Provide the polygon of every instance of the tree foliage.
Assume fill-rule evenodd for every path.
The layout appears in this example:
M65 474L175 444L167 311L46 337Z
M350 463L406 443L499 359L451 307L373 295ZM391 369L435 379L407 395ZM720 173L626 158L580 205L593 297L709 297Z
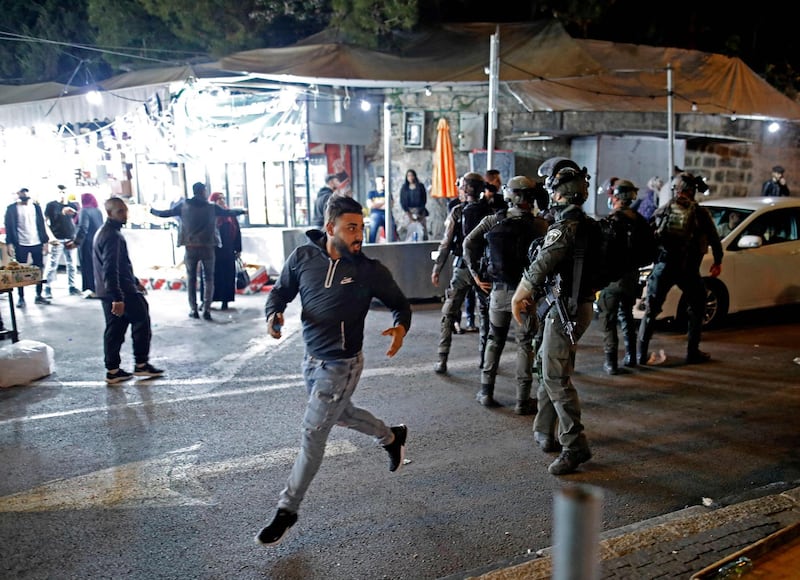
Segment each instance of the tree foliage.
M719 0L673 0L662 5L631 0L543 0L507 2L500 5L480 0L270 0L31 0L0 0L5 20L0 28L0 73L5 84L68 79L78 69L98 75L150 65L154 62L185 62L200 55L215 58L244 49L285 46L325 30L326 37L374 49L392 50L394 35L421 25L455 21L486 22L528 21L541 18L558 18L572 36L628 43L694 49L740 57L775 86L792 96L800 86L799 42L789 19L769 17L783 10L777 0L763 0L758 10L745 17ZM96 52L77 45L95 45Z

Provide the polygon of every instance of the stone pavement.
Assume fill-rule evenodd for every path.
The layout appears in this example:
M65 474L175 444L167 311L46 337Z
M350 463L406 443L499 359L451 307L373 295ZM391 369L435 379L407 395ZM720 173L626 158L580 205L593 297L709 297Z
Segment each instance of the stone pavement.
M706 506L694 506L668 514L600 534L600 578L610 580L625 579L648 580L660 578L689 578L700 571L790 525L800 522L800 482L772 484L749 495L760 495L754 498L735 498ZM544 580L552 577L552 547L541 551L524 560L501 563L494 567L452 576L447 580L465 579L486 580ZM800 571L787 571L785 578L800 578Z

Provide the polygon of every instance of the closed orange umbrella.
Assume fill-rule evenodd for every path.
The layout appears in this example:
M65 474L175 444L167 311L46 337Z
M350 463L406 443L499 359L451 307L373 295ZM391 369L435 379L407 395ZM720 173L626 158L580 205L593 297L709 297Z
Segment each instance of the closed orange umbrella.
M458 193L455 185L457 178L456 173L454 156L449 124L445 118L441 118L438 122L437 127L437 137L434 154L434 158L432 176L431 197L436 198L450 198L457 197Z

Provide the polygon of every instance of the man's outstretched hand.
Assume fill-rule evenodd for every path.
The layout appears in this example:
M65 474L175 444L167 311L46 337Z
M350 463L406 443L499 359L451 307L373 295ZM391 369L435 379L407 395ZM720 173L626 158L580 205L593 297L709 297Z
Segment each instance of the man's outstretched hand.
M404 338L407 332L404 326L398 325L387 329L382 332L383 336L392 336L392 341L389 348L386 353L388 357L392 357L399 351L403 344Z

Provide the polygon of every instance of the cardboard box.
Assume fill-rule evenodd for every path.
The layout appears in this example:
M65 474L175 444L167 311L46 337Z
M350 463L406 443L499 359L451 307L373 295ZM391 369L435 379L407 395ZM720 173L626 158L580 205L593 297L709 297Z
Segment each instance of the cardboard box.
M5 268L0 270L0 290L2 290L40 283L42 279L41 269L34 266L22 266L14 269Z

